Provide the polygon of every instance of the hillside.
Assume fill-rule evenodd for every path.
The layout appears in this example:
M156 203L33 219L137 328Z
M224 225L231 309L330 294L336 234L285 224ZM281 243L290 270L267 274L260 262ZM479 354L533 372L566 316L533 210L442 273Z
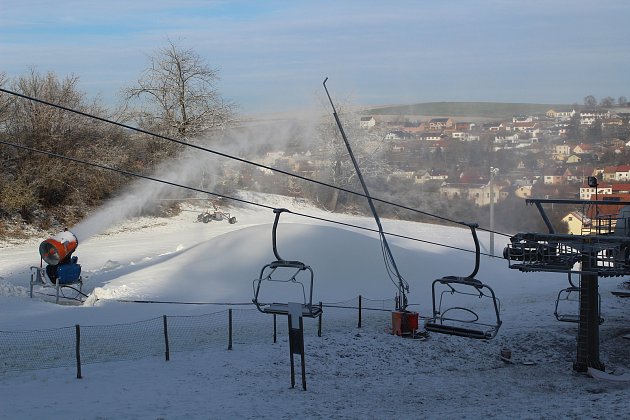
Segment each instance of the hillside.
M573 105L565 104L550 104L516 103L474 102L430 102L407 105L403 105L379 107L364 110L364 115L402 115L429 116L444 116L474 118L507 118L516 115L524 115L541 114L552 108L557 110L571 108Z

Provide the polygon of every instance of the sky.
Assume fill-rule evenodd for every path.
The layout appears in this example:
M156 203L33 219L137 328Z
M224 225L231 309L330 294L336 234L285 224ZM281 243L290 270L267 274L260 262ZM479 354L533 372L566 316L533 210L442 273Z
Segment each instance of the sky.
M81 79L79 87L91 96L99 95L108 105L117 102L120 89L133 85L148 62L148 57L170 40L199 54L209 66L218 69L221 78L217 87L225 98L237 104L240 114L261 114L306 109L324 104L323 78L330 77L328 87L334 95L349 98L359 105L403 104L442 101L479 101L557 103L582 103L584 97L629 96L630 42L630 3L625 0L584 1L501 0L401 1L388 2L368 0L325 1L214 1L208 0L150 1L12 0L0 0L0 69L10 77L25 75L32 67L41 72L53 71L59 76L75 75Z

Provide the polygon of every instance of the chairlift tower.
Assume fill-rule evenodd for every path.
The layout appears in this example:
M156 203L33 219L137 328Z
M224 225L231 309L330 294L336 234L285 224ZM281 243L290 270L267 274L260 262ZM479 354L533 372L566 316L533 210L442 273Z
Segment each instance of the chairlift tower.
M536 206L548 230L548 233L518 233L510 238L510 244L504 249L504 256L509 262L509 267L524 272L554 272L577 273L580 277L579 296L577 350L573 370L585 373L589 367L604 371L604 366L599 357L599 326L601 322L598 287L599 277L613 277L630 275L630 206L630 202L616 201L549 199L527 199L525 203ZM590 209L592 216L589 231L583 231L581 235L559 234L554 228L543 208L543 204L579 206ZM599 211L600 206L617 206L619 214L602 216Z

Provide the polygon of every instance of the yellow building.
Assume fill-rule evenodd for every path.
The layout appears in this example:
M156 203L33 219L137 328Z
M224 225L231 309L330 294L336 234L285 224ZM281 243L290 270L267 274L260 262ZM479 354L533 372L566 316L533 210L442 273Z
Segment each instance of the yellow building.
M561 220L567 223L568 227L568 231L567 233L575 235L582 235L583 228L590 228L591 220L582 213L577 211L575 211L570 213Z

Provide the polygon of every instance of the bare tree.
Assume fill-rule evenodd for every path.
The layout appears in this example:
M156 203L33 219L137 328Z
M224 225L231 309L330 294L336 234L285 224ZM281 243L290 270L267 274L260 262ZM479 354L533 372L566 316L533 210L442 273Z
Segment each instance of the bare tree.
M592 108L597 106L597 100L593 95L589 95L584 98L584 105L587 107Z
M618 101L618 105L621 106L626 106L626 105L628 101L626 97L624 96L619 96Z
M144 127L154 129L166 134L186 138L198 135L215 128L223 126L231 122L234 116L234 105L222 98L215 85L219 79L218 70L208 66L201 57L191 49L183 49L169 40L166 46L158 50L149 58L150 64L142 73L135 86L123 89L123 96L126 103L133 108L137 100L139 107L134 113Z
M30 153L9 146L0 148L0 218L13 218L18 213L26 221L44 226L54 223L65 223L76 221L88 208L113 192L124 181L122 177L49 156ZM8 95L0 96L0 115L9 116L0 118L0 138L6 138L14 143L70 157L119 166L125 161L123 130L107 126L102 122L48 105ZM89 102L78 86L78 77L71 76L61 79L51 72L42 74L33 69L26 75L9 81L12 91L97 116L104 117L106 112L97 100Z
M340 110L338 114L362 173L368 183L372 179L389 172L387 163L384 157L384 132L377 127L369 129L362 129L359 125L360 116L353 112L344 112ZM334 119L328 115L320 125L318 132L322 146L323 158L327 163L324 173L325 182L347 189L363 192L359 187L359 180L341 135ZM340 203L340 190L333 190L328 199L327 207L334 212Z
M615 102L614 98L609 96L608 96L600 100L600 106L608 108L613 106Z

